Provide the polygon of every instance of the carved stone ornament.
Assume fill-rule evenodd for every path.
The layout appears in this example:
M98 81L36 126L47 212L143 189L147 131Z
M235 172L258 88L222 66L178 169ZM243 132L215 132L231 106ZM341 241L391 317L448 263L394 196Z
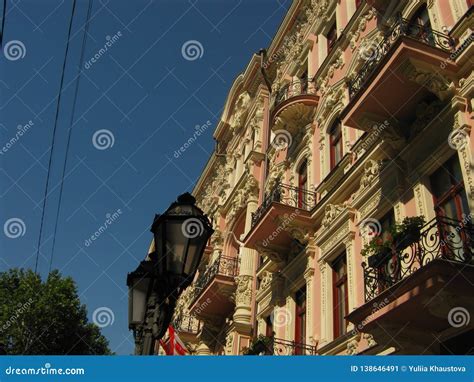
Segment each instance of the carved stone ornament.
M232 116L229 123L231 128L234 130L243 126L244 121L245 123L245 118L248 112L248 107L250 103L250 95L246 92L241 93L237 99L235 104L235 108Z
M448 81L448 79L440 75L433 71L426 71L418 68L411 62L408 59L402 66L402 72L407 79L416 83L426 88L436 95L439 99L444 100L449 94L452 87L454 90L454 85Z
M344 95L346 87L345 83L344 83L337 87L328 87L323 99L316 113L316 119L320 129L322 131L325 125L325 120L336 110L342 108L343 105ZM323 89L320 90L323 92Z
M241 275L236 277L237 286L235 296L235 300L236 306L246 306L250 305L252 297L252 282L253 276L247 275Z
M242 209L246 207L248 201L257 199L259 190L259 184L256 178L252 175L248 174L244 182L242 182L240 188L234 191L231 203L231 207L227 213L227 220L229 223L233 221L237 215Z
M325 208L325 212L324 217L322 221L322 225L324 228L328 228L336 219L342 212L345 208L342 204L327 204Z
M287 254L282 254L263 245L257 244L256 243L255 248L261 255L262 255L269 258L270 260L280 268L282 268L286 265L287 259Z
M271 284L273 277L273 276L272 272L266 271L265 271L262 276L262 278L259 285L259 291L266 289Z
M365 334L364 332L363 337L367 342L367 345L369 348L374 346L377 345L376 341L374 339L373 335L366 333Z
M353 32L349 34L350 42L350 46L352 50L355 50L357 46L357 41L358 41L361 34L366 29L368 21L372 19L377 13L376 9L375 8L371 8L362 16L361 16L357 25Z
M226 355L232 355L233 351L234 335L234 333L233 332L229 332L227 335L226 339L225 352Z
M220 230L215 230L215 231L210 240L211 240L211 244L214 249L218 249L222 248L224 239L223 234Z
M382 163L383 162L370 159L364 165L364 173L361 179L360 184L360 189L363 189L367 187L372 183L374 179L378 177L382 168Z
M278 226L288 233L292 238L298 241L303 244L305 244L309 241L310 237L309 230L301 226L298 222L295 222L295 216L287 214L282 215L277 217Z
M347 354L349 355L353 355L357 353L358 342L355 338L347 343Z

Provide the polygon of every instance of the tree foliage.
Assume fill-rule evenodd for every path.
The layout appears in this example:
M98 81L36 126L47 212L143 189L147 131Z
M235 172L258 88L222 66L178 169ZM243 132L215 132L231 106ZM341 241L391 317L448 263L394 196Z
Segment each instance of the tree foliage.
M107 339L101 334L100 330L95 324L88 322L86 307L80 301L75 283L71 277L62 277L58 271L53 271L48 277L46 281L42 281L40 277L30 270L14 269L0 273L0 341L8 354L19 355L94 355L111 354Z

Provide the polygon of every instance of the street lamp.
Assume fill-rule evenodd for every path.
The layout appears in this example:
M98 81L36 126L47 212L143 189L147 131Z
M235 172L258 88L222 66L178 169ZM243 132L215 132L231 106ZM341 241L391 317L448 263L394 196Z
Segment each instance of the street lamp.
M128 274L127 283L129 290L129 328L133 330L137 345L136 354L153 354L153 347L154 341L161 339L167 330L173 314L177 299L181 293L193 280L202 257L207 242L214 231L208 219L201 210L195 204L196 200L192 195L186 193L179 196L162 215L156 215L151 230L154 236L154 244L155 250L138 267L134 272Z

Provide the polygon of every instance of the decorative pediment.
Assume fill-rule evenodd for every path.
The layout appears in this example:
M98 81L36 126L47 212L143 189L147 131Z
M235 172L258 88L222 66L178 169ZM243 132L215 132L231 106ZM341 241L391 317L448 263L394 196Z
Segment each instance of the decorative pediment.
M345 91L347 86L345 83L341 83L339 86L335 86L329 87L327 91L320 104L316 113L316 119L320 129L323 129L326 120L329 120L329 116L333 114L335 110L343 109L342 108L344 104Z

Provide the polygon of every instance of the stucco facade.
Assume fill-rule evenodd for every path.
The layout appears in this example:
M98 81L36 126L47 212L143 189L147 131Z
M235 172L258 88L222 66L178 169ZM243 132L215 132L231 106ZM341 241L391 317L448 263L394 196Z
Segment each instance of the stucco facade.
M179 299L174 320L175 327L191 354L239 355L261 335L270 339L271 354L441 354L469 352L460 338L472 338L474 318L464 325L451 325L452 310L462 308L472 316L474 288L472 219L474 208L474 140L472 132L474 78L472 72L472 8L467 0L394 1L318 0L295 0L266 53L254 55L243 73L235 79L214 135L217 145L194 190L199 205L212 220L215 229L194 282ZM419 238L380 264L371 264L360 252L375 234L383 236L387 227L412 216L424 216L426 223Z

